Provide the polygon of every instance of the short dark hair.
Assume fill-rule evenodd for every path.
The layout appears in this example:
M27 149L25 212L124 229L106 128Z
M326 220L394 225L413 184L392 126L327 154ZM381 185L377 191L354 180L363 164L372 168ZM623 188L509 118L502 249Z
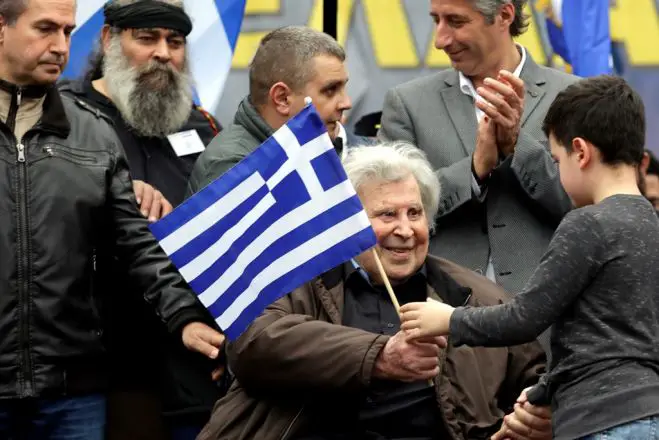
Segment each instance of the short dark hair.
M0 0L0 16L4 17L6 23L11 26L15 24L17 20L23 13L27 8L27 0Z
M278 82L283 82L295 91L302 89L315 75L314 67L310 62L317 56L326 55L333 56L341 61L345 61L345 51L334 38L324 33L305 26L287 26L272 31L262 39L249 67L249 86L251 102L257 106L267 103L269 89Z
M645 113L642 99L623 78L605 75L578 80L559 93L547 112L543 124L543 131L547 136L551 135L570 153L573 139L579 137L589 141L600 151L603 162L610 165L625 164L637 166L642 161L645 141Z

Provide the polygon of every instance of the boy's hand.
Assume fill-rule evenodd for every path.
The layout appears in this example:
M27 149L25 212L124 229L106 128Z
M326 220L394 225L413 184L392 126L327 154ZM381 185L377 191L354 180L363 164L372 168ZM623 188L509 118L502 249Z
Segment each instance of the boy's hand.
M450 318L454 310L454 308L441 302L428 298L426 303L417 302L405 304L400 308L401 320L401 329L405 331L409 340L432 336L441 336L449 334L449 328Z

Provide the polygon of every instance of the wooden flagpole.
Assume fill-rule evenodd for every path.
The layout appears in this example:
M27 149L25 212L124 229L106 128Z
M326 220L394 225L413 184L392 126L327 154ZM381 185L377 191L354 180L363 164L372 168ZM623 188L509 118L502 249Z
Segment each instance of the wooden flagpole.
M385 285L387 291L394 306L397 313L400 314L400 305L389 281L386 273L377 252L375 247L373 247L372 252L376 262L379 271Z
M373 247L372 252L377 266L390 298L395 308L396 312L400 315L400 305L389 281L388 278L375 247ZM433 379L428 379L428 383L430 386L434 386Z

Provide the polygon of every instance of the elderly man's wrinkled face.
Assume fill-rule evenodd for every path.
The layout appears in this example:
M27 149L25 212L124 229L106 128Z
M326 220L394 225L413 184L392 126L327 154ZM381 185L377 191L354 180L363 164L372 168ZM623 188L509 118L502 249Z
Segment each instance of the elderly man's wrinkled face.
M320 55L313 60L315 73L311 81L307 83L301 93L297 93L294 115L304 107L304 100L306 96L310 97L320 117L324 121L330 136L334 139L338 133L338 124L343 116L343 112L349 110L352 106L347 90L348 75L343 61L335 57L327 55Z
M72 32L75 26L75 0L30 0L25 11L20 15L14 24L6 23L3 18L0 29L0 44L2 48L2 68L6 80L21 85L45 85L55 83L63 71L68 59Z
M424 263L428 252L429 236L429 227L422 202L420 190L416 179L411 175L405 179L395 182L385 183L381 181L374 181L363 184L359 189L358 194L370 219L378 240L377 249L379 256L392 285L401 284L417 271ZM368 274L374 282L381 284L382 280L372 253L368 251L357 257L357 261Z

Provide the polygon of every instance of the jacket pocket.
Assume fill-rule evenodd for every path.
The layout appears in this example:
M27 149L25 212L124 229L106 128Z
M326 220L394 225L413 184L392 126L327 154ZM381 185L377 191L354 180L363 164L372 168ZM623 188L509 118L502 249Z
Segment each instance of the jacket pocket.
M49 156L63 159L76 164L86 166L92 165L99 166L109 166L109 154L105 152L93 152L85 150L76 149L58 144L51 143L43 146L42 151Z

